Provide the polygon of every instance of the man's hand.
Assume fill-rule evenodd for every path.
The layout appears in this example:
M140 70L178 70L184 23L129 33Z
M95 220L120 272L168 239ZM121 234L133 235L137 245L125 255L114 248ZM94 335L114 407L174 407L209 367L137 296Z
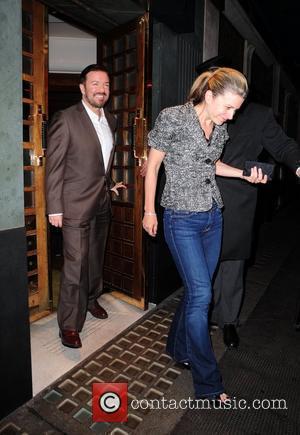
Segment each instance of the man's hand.
M56 227L62 228L63 219L63 215L50 215L48 216L49 222L50 224Z
M118 197L119 195L118 189L123 188L123 189L127 189L127 186L123 184L122 180L121 182L117 182L110 190L114 192Z

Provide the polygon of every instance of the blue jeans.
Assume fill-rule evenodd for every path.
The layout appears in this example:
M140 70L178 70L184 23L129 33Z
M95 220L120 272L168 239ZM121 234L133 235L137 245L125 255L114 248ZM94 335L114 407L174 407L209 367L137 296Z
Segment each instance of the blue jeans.
M204 212L177 211L170 209L166 209L164 215L164 228L166 240L185 287L185 294L175 314L170 330L167 343L167 353L178 362L190 362L196 398L218 394L224 392L221 377L212 348L208 327L208 312L212 295L211 282L218 260L220 251L222 230L222 214L220 209L214 204L211 210Z

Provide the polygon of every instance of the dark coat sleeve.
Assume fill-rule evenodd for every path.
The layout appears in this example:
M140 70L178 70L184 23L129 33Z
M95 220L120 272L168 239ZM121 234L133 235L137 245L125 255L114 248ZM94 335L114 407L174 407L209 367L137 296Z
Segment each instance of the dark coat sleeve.
M297 169L300 165L300 146L291 138L287 136L281 127L276 121L273 114L272 110L270 109L266 118L265 124L262 133L262 145L270 154L277 162L283 163L286 165L295 173Z
M229 127L230 142L225 147L223 161L236 167L243 168L245 160L257 160L263 149L266 149L275 160L288 166L294 173L300 165L300 147L295 141L287 136L275 119L271 109L258 104L250 103L237 116L236 120ZM238 259L246 259L251 255L252 231L257 199L257 187L242 180L230 179L223 177L218 177L218 183L224 203L224 210L223 214L224 224L221 258L225 260Z

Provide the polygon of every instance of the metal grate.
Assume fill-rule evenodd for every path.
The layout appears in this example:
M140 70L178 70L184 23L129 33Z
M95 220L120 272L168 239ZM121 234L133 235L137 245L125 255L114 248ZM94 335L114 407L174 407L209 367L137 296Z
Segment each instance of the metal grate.
M47 433L50 427L66 433L98 433L129 434L136 430L148 415L149 410L131 410L130 401L134 399L140 400L146 398L150 399L161 398L172 386L181 373L181 369L177 366L165 352L165 345L169 328L178 300L178 295L137 322L39 394L26 405L21 408L0 423L0 435L25 433L29 434L35 434L39 424L42 433ZM92 421L92 384L100 382L128 382L129 415L127 423L97 423ZM25 418L26 409L29 416Z

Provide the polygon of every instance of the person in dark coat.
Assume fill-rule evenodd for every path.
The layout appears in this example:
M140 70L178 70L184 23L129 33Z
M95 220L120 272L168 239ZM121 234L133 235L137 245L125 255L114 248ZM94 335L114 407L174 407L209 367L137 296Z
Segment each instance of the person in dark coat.
M217 177L217 182L224 202L223 217L224 226L221 256L214 283L214 299L215 303L212 315L212 321L216 321L223 330L224 343L230 348L237 347L239 340L236 330L238 324L243 295L243 277L245 260L250 257L252 241L252 232L257 200L257 187L241 180L231 178ZM258 104L250 102L237 114L235 120L228 125L229 140L225 146L222 162L242 169L246 160L257 160L262 151L266 150L275 160L286 165L299 177L300 173L300 147L295 141L287 136L275 119L271 108Z

